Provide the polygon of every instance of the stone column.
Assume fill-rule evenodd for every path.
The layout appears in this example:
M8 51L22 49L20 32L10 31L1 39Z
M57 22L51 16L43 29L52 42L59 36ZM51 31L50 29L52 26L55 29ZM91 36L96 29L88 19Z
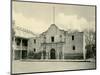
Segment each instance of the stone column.
M48 59L48 55L47 46L46 49L46 61Z
M56 58L58 61L59 57L59 50L57 44L56 45L55 54L56 54Z
M46 52L46 60L48 60L48 52Z
M43 46L42 48L41 59L42 61L43 59Z
M20 55L20 59L22 59L22 38L21 41L20 45L21 49L19 50L21 50Z
M41 60L43 60L43 52L41 55Z
M27 59L28 59L29 47L29 40L27 40Z
M55 57L56 57L56 59L58 59L58 51L57 51L57 48L55 48ZM57 46L56 46L57 47Z
M15 38L14 36L12 43L12 49L13 61L15 58L15 46L16 46L15 42Z
M49 47L48 55L48 59L50 59L50 49Z
M62 46L62 58L64 61L64 43Z
M85 36L83 32L83 59L86 60L86 54L85 43Z

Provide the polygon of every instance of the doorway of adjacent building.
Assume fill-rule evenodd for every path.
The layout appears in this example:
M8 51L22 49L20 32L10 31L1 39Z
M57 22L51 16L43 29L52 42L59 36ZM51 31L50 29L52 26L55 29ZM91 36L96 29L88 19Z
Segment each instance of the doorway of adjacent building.
M22 59L26 59L27 57L27 51L26 50L22 50Z
M15 50L14 53L15 57L14 58L15 60L19 60L21 56L20 53L22 52L19 50Z
M50 52L50 59L56 59L55 49L51 49Z

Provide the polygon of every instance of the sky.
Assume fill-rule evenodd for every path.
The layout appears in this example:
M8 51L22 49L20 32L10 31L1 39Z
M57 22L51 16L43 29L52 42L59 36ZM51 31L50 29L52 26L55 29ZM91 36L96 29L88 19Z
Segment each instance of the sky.
M15 26L19 26L26 29L31 30L33 32L38 34L43 32L47 30L50 26L51 24L55 24L59 28L67 31L70 30L75 30L79 31L90 30L95 31L95 7L93 6L84 6L74 5L54 4L41 3L25 2L19 2L14 1L12 4L12 19L15 23ZM55 8L55 12L52 10L54 10L53 7Z

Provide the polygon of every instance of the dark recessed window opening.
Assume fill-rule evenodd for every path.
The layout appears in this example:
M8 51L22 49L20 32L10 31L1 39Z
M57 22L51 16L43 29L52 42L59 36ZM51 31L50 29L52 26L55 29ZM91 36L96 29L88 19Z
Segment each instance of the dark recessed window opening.
M43 38L46 39L46 37Z
M36 39L34 39L34 43L36 44Z
M20 46L21 40L22 39L16 38L15 41L17 46Z
M23 40L22 43L23 46L28 46L28 40Z
M34 52L36 52L36 49L34 47Z
M62 41L62 35L60 35L60 41Z
M54 37L52 35L51 39L51 42L54 42Z
M62 38L62 35L60 35L60 38Z
M75 46L73 46L73 50L75 50Z
M72 35L72 40L74 40L74 35Z
M46 42L46 37L44 37L44 42Z

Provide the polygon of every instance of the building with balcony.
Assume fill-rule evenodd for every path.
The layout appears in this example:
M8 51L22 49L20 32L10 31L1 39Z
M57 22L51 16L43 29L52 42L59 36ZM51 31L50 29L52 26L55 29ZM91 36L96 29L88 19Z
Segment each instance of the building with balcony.
M30 31L23 28L17 26L13 26L13 30L14 34L13 33L14 37L13 35L12 45L12 49L13 59L17 60L22 59L26 59L28 54L28 40L36 35L34 34Z
M17 26L13 27L14 33L13 41L12 43L13 55L13 59L17 60L22 59L30 58L30 55L32 59L82 59L84 58L85 60L85 53L86 55L85 46L85 40L84 33L82 32L71 32L59 29L55 24L52 24L48 29L48 30L37 36L32 32L30 31Z

